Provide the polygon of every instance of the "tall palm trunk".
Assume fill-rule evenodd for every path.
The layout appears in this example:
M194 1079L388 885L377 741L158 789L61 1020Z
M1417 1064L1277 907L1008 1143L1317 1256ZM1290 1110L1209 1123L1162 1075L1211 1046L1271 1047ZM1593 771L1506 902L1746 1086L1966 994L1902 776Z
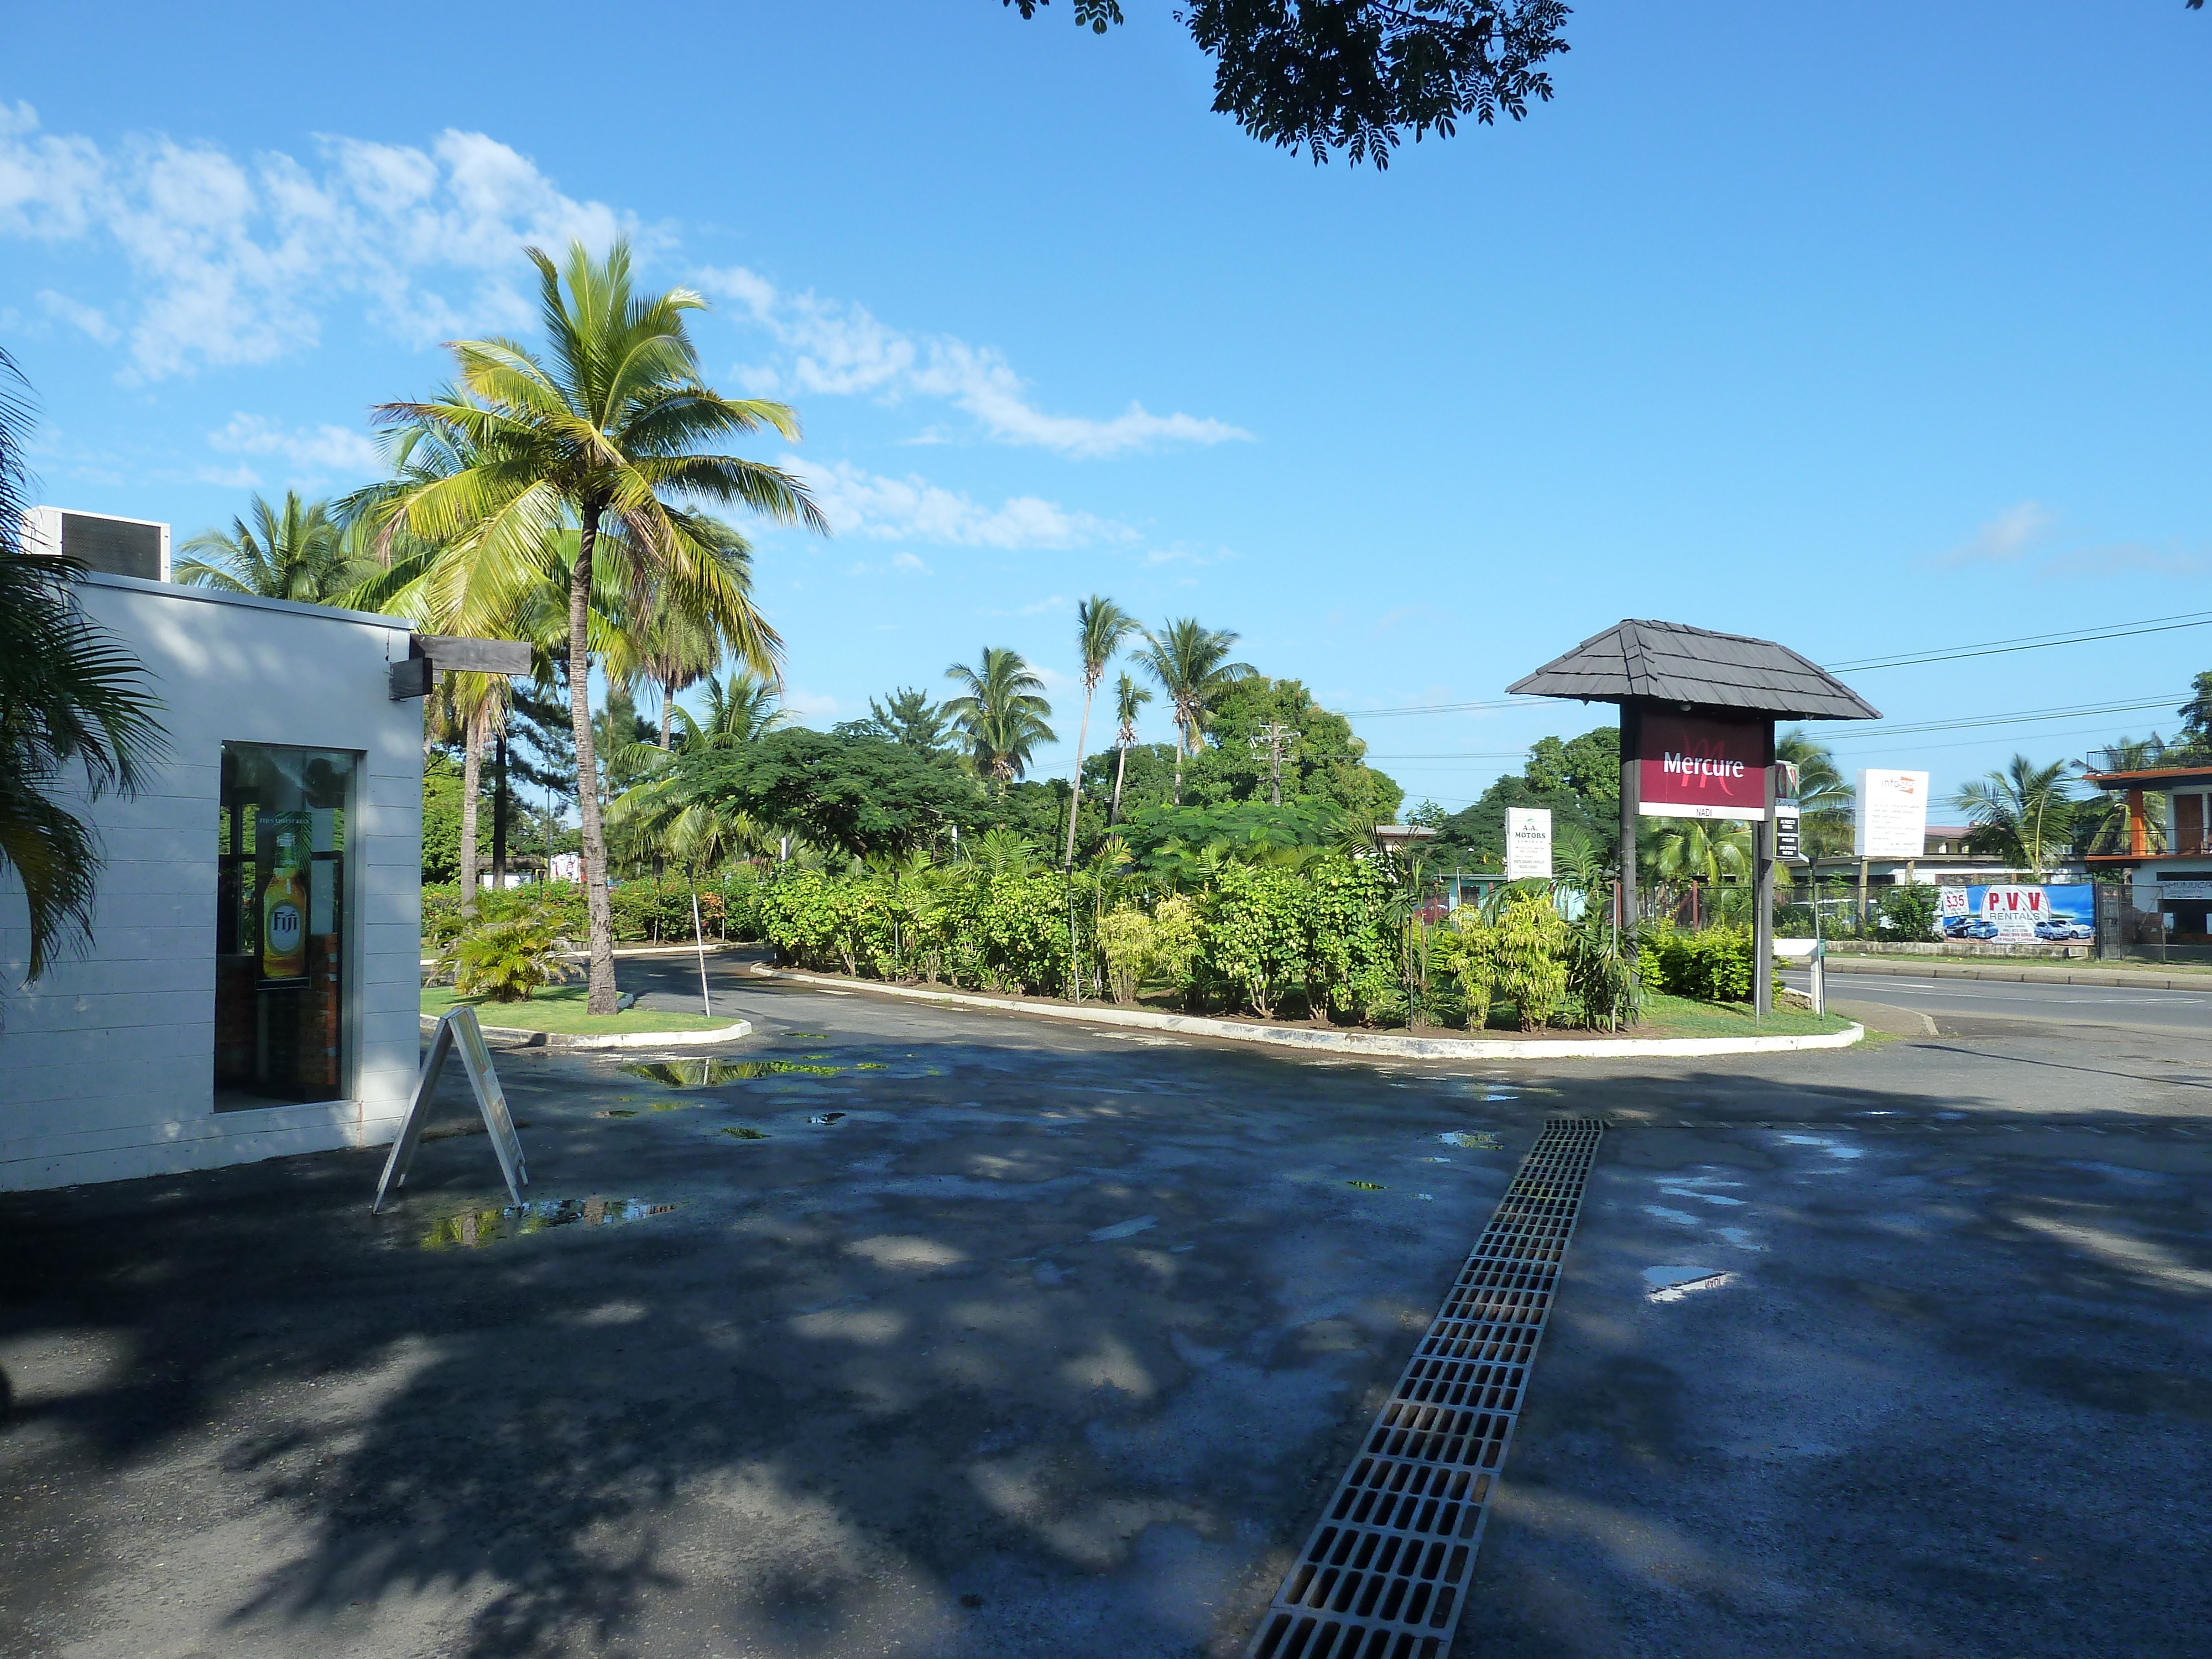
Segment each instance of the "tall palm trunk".
M1116 748L1117 756L1115 781L1109 819L1109 828L1118 822L1119 805L1121 797L1127 747L1127 743L1119 743Z
M1176 806L1180 806L1180 786L1184 750L1184 724L1179 714L1176 722L1176 737L1172 799Z
M612 946L611 904L606 884L606 857L588 693L589 661L588 624L592 573L600 504L592 501L582 514L578 556L572 572L569 598L568 662L572 724L578 772L578 798L589 933L587 1013L611 1016L617 1012Z
M659 746L664 753L670 750L672 743L673 684L672 681L660 682L661 696L659 720Z
M1074 766L1074 786L1071 799L1064 868L1072 869L1079 811L1082 771L1087 738L1087 726L1097 681L1086 674L1085 680L1085 696Z
M502 710L498 720L494 738L495 772L492 836L492 871L494 889L504 890L507 884L507 836L509 805L507 765L507 714Z
M471 709L464 719L464 769L462 811L459 859L459 905L461 915L472 917L477 913L478 902L477 854L483 720L481 710Z

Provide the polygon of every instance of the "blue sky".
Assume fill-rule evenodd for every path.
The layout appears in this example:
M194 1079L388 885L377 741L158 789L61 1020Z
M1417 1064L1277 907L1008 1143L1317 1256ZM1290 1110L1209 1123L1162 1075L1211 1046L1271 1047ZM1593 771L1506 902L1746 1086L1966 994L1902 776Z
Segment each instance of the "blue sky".
M527 328L523 242L629 234L656 283L695 284L715 302L696 331L711 380L787 398L807 428L793 457L838 525L834 539L760 533L759 598L789 643L793 702L819 723L1005 643L1045 669L1073 739L1074 600L1103 591L1150 620L1188 613L1243 634L1239 654L1351 711L1494 700L1517 675L1626 615L1773 636L1825 662L2212 609L2212 504L2206 486L2211 19L2171 0L2057 4L1585 6L1553 102L1518 125L1406 147L1389 172L1311 167L1210 113L1210 69L1154 0L1104 40L1076 31L1063 3L1028 25L989 0L656 9L627 40L600 10L462 9L400 28L361 8L117 7L15 18L0 80L0 337L37 387L42 500L173 522L181 538L242 508L249 489L333 491L369 475L368 406L432 387L455 335ZM1853 676L1898 725L2179 696L2212 658L2212 629ZM1533 738L1608 717L1573 706L1361 718L1355 724L1411 795L1465 805ZM1844 765L1927 766L1942 792L2021 750L2044 759L2173 719L2164 708L2102 719L1834 738Z

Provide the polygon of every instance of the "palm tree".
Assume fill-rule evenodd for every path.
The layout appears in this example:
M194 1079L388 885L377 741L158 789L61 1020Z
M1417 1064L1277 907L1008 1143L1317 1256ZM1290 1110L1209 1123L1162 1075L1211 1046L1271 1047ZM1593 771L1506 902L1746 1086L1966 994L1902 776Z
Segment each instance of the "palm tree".
M1138 659L1160 684L1170 703L1177 732L1174 786L1174 804L1180 805L1180 783L1185 748L1195 757L1209 720L1212 700L1230 683L1257 673L1250 665L1225 660L1238 635L1232 631L1207 629L1193 618L1171 619L1159 635L1146 634L1146 644Z
M1117 720L1115 776L1109 819L1109 827L1118 821L1127 750L1136 743L1135 722L1141 705L1153 701L1152 692L1136 683L1126 672L1118 677L1116 696Z
M732 671L726 682L707 679L707 718L702 722L679 706L675 712L685 726L684 750L736 747L754 742L787 720L776 686L742 669Z
M1111 600L1095 594L1078 605L1079 644L1083 663L1084 708L1075 757L1064 868L1073 869L1088 722L1093 696L1108 664L1127 638L1142 631L1138 622Z
M1035 744L1057 740L1046 721L1052 713L1050 703L1039 695L1044 684L1018 653L1008 647L985 647L977 667L955 664L946 670L946 677L964 687L964 695L947 700L941 707L969 743L977 774L995 778L1002 793L1006 784L1024 775Z
M1735 820L1669 819L1656 838L1653 862L1659 880L1676 885L1692 881L1711 884L1742 877L1753 860L1752 833L1747 825Z
M55 798L64 790L82 799L136 793L167 748L155 714L161 705L145 686L140 664L78 607L73 584L83 568L72 561L24 552L20 544L22 515L28 505L21 453L30 421L28 406L7 384L21 379L11 358L0 350L0 871L13 870L28 902L27 982L40 979L64 943L89 937L100 855L92 828Z
M618 241L602 263L573 243L562 270L537 247L527 251L540 276L540 315L550 362L503 337L454 343L459 395L381 406L379 419L476 452L472 464L405 493L395 516L410 533L455 550L520 583L554 563L562 530L577 532L576 555L568 568L568 683L580 781L596 776L589 696L592 574L604 538L627 543L629 585L640 611L671 603L712 619L742 661L765 679L776 677L779 642L720 557L721 530L675 501L684 499L739 503L779 523L798 522L826 534L828 526L801 483L775 467L702 449L705 444L767 428L796 441L797 416L780 403L727 399L702 384L684 314L705 304L688 289L649 297L634 293L629 246ZM595 790L578 789L590 935L589 1012L612 1015L616 999L604 829Z
M173 572L176 581L239 593L319 605L337 604L341 596L374 572L374 561L332 517L328 501L304 504L296 492L287 490L281 509L257 494L248 513L253 523L234 517L228 532L210 530L185 543L182 552L210 556L181 559Z
M1801 815L1801 846L1808 858L1847 851L1851 842L1855 792L1841 773L1830 750L1797 728L1778 734L1776 742L1776 759L1796 765L1799 772L1798 800Z
M2130 795L2140 796L2140 807L2148 831L2150 851L2166 849L2166 805L2170 798L2166 793L2106 789L2100 796L2079 803L2077 812L2094 817L2082 849L2089 854L2124 854L2130 851ZM2094 763L2085 757L2072 763L2085 771L2126 771L2154 769L2167 762L2172 749L2154 730L2147 739L2119 738L2106 745Z
M2066 846L2077 809L2068 786L2069 763L2062 759L2038 768L2023 755L2016 755L2002 771L1992 771L1983 780L1963 785L1952 799L1951 806L1966 814L1973 830L1968 842L1972 850L2009 857L2017 867L2028 869L2039 882L2049 866L2051 845Z

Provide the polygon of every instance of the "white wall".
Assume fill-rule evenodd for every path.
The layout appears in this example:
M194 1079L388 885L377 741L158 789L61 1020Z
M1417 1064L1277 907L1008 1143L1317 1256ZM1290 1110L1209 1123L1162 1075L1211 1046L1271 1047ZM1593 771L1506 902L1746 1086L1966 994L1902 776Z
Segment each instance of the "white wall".
M392 619L95 574L79 587L83 608L139 656L163 702L170 757L134 799L106 796L87 809L105 850L91 947L56 963L38 986L21 989L29 938L22 892L11 871L0 883L0 1191L111 1180L390 1140L418 1066L422 701L390 701L386 666L408 654L408 626ZM351 1096L343 1102L213 1111L215 952L221 749L226 741L357 750L363 756L349 830L355 938L348 994L355 1035Z

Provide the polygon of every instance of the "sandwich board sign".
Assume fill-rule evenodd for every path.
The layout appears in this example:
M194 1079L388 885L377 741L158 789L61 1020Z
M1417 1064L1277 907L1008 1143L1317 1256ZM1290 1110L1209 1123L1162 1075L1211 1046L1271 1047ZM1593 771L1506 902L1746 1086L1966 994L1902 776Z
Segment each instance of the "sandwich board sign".
M447 1057L458 1049L513 1203L521 1205L520 1187L529 1182L522 1148L473 1007L460 1006L449 1010L439 1021L399 1134L394 1141L378 1186L371 1213L379 1213L392 1191L403 1183L421 1137Z
M1508 881L1551 878L1553 873L1552 814L1548 809L1506 808L1505 877Z

